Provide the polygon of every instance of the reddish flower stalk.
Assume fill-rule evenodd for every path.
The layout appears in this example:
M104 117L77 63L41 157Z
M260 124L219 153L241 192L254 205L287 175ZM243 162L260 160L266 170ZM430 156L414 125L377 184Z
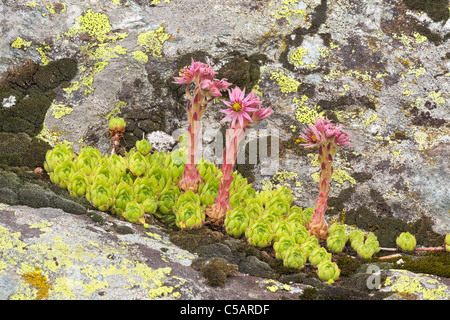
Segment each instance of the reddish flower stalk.
M183 190L191 190L195 192L198 190L198 186L202 183L202 178L197 169L196 155L197 155L199 139L201 130L201 124L200 120L206 109L208 104L216 98L221 96L221 91L227 89L230 84L224 79L220 80L214 79L215 73L211 66L200 62L196 62L192 59L191 65L183 68L179 73L179 77L175 77L174 83L179 84L187 84L186 91L186 95L188 98L187 111L189 124L188 129L188 156L182 178L179 183L179 187ZM193 85L194 87L191 95L191 89Z
M326 239L327 231L327 226L324 220L325 211L327 210L327 202L330 190L330 184L333 172L332 163L337 150L341 147L350 144L349 140L350 136L347 132L341 131L341 126L337 127L332 124L330 120L326 119L316 119L315 125L310 125L300 136L305 142L303 145L308 148L319 146L319 152L318 160L321 167L319 182L319 195L315 202L315 211L311 218L309 225L310 233L315 235L319 238Z
M223 101L228 108L220 111L228 115L221 121L232 120L226 134L226 147L223 153L223 163L221 169L222 173L221 182L215 202L206 212L211 221L218 224L222 223L228 210L232 209L229 200L229 192L230 186L233 180L232 174L234 165L236 161L238 152L238 147L240 142L244 137L247 129L255 125L264 119L270 116L273 112L270 107L261 109L260 106L262 101L252 92L245 98L245 90L235 87L229 93L230 101Z

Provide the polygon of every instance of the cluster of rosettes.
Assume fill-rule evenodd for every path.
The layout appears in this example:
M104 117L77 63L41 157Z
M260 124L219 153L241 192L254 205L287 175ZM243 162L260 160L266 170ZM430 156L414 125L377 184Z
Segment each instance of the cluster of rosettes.
M372 256L380 251L380 246L376 236L372 233L365 233L360 230L354 230L349 233L349 238L351 246L357 253L361 257L365 259L370 259Z

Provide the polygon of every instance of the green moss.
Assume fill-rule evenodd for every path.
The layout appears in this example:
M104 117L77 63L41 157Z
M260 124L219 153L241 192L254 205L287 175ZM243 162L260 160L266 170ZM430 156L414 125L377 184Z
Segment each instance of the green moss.
M201 264L200 271L205 278L208 285L215 286L221 286L225 285L228 276L234 275L237 270L237 266L229 263L225 260L221 258L212 258L212 259L205 261Z
M450 278L450 255L446 252L430 252L418 257L412 257L404 255L401 258L404 262L400 264L396 264L396 269L401 269L408 270L413 272L418 273L430 274L443 277ZM396 262L398 258L392 259L386 261Z
M446 0L403 0L403 2L409 9L413 10L422 11L426 13L434 22L442 21L443 25L449 18L448 1Z

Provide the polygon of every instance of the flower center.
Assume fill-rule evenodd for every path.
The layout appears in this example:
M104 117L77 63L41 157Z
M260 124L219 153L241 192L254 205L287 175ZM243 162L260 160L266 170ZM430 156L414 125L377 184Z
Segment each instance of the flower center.
M187 78L191 77L191 74L189 72L189 68L187 67L185 67L181 69L179 73L180 78L181 77L185 76L183 77L189 77Z
M232 105L232 109L236 111L240 111L242 108L242 106L237 102Z
M317 138L315 134L312 134L311 137L310 137L313 142L317 142Z

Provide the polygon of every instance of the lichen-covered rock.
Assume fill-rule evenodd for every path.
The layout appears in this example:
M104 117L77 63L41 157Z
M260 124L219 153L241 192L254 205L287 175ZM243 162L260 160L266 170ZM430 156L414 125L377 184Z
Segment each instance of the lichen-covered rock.
M122 145L131 148L138 139L158 130L170 135L177 129L187 129L184 89L172 83L174 77L192 59L210 63L219 74L238 85L257 92L274 111L270 119L249 131L261 136L247 140L261 142L261 137L275 137L279 153L276 159L258 156L256 165L248 161L237 166L258 188L286 184L294 191L296 204L302 207L312 207L318 191L318 173L315 151L302 148L297 134L317 116L325 116L342 125L352 136L352 148L342 148L336 156L327 217L356 222L370 231L395 223L395 233L408 230L408 225L417 220L415 237L430 231L434 239L450 231L448 181L449 133L448 114L450 64L447 50L450 30L448 3L444 1L389 0L385 1L329 1L325 0L223 1L178 0L174 1L73 1L55 8L44 4L28 5L28 1L7 2L0 7L4 35L0 40L0 74L10 84L0 90L0 113L11 121L2 121L0 130L15 133L23 132L32 137L38 134L49 141L66 140L77 150L84 144L96 145L103 153L110 152L110 142L106 133L108 119L119 114L125 118L127 126ZM204 148L206 154L215 148L216 139L225 129L220 112L221 103L210 104L203 118ZM396 235L387 233L385 240L377 233L381 245L389 244ZM23 70L12 77L8 71L18 67ZM41 76L47 71L52 77ZM213 160L222 158L213 154Z

